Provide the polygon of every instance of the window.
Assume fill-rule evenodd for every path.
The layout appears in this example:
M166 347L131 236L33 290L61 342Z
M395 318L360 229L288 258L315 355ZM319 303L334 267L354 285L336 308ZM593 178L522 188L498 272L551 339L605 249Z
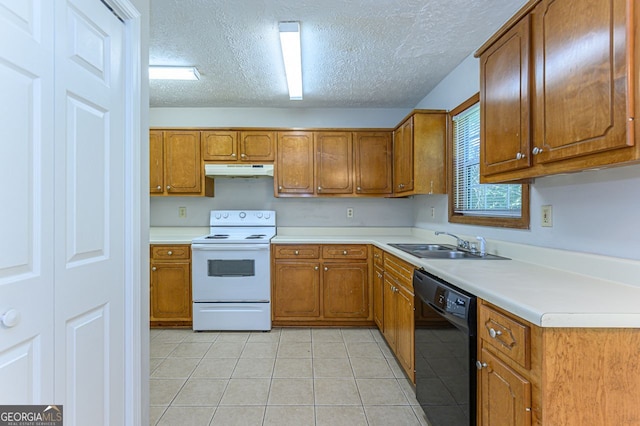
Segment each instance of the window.
M475 95L455 109L450 114L452 129L449 145L451 170L449 179L451 191L449 210L449 222L502 227L529 228L529 187L525 184L480 184L480 111L479 96Z

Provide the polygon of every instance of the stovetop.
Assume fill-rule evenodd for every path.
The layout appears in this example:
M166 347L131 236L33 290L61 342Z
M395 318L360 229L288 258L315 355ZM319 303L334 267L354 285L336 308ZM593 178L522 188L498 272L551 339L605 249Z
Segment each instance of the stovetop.
M267 244L276 233L275 220L276 215L275 211L253 210L215 210L210 212L210 234L193 239L191 243L198 244L250 243L261 244Z

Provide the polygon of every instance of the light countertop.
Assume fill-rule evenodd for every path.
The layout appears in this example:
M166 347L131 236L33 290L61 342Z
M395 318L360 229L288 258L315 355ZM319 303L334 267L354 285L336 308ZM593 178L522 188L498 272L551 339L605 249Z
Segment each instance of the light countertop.
M487 241L488 252L512 258L511 260L420 259L387 245L391 243L451 243L448 238L435 237L432 232L411 228L280 228L271 243L280 244L344 244L353 243L372 244L384 250L528 321L541 327L640 327L640 261L636 261L493 241ZM151 228L150 237L152 244L189 244L192 238L207 234L208 228L164 228Z

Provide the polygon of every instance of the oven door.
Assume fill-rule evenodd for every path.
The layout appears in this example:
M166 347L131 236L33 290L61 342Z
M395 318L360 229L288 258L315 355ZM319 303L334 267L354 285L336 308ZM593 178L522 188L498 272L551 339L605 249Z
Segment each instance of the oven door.
M192 244L192 293L194 302L270 302L270 244Z

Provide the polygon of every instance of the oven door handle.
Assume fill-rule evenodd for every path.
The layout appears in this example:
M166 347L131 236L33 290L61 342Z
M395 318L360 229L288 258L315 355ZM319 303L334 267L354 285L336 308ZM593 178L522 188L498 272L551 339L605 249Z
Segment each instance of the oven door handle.
M261 244L257 245L253 244L212 244L198 245L192 244L192 250L197 251L267 251L271 248L269 244Z

